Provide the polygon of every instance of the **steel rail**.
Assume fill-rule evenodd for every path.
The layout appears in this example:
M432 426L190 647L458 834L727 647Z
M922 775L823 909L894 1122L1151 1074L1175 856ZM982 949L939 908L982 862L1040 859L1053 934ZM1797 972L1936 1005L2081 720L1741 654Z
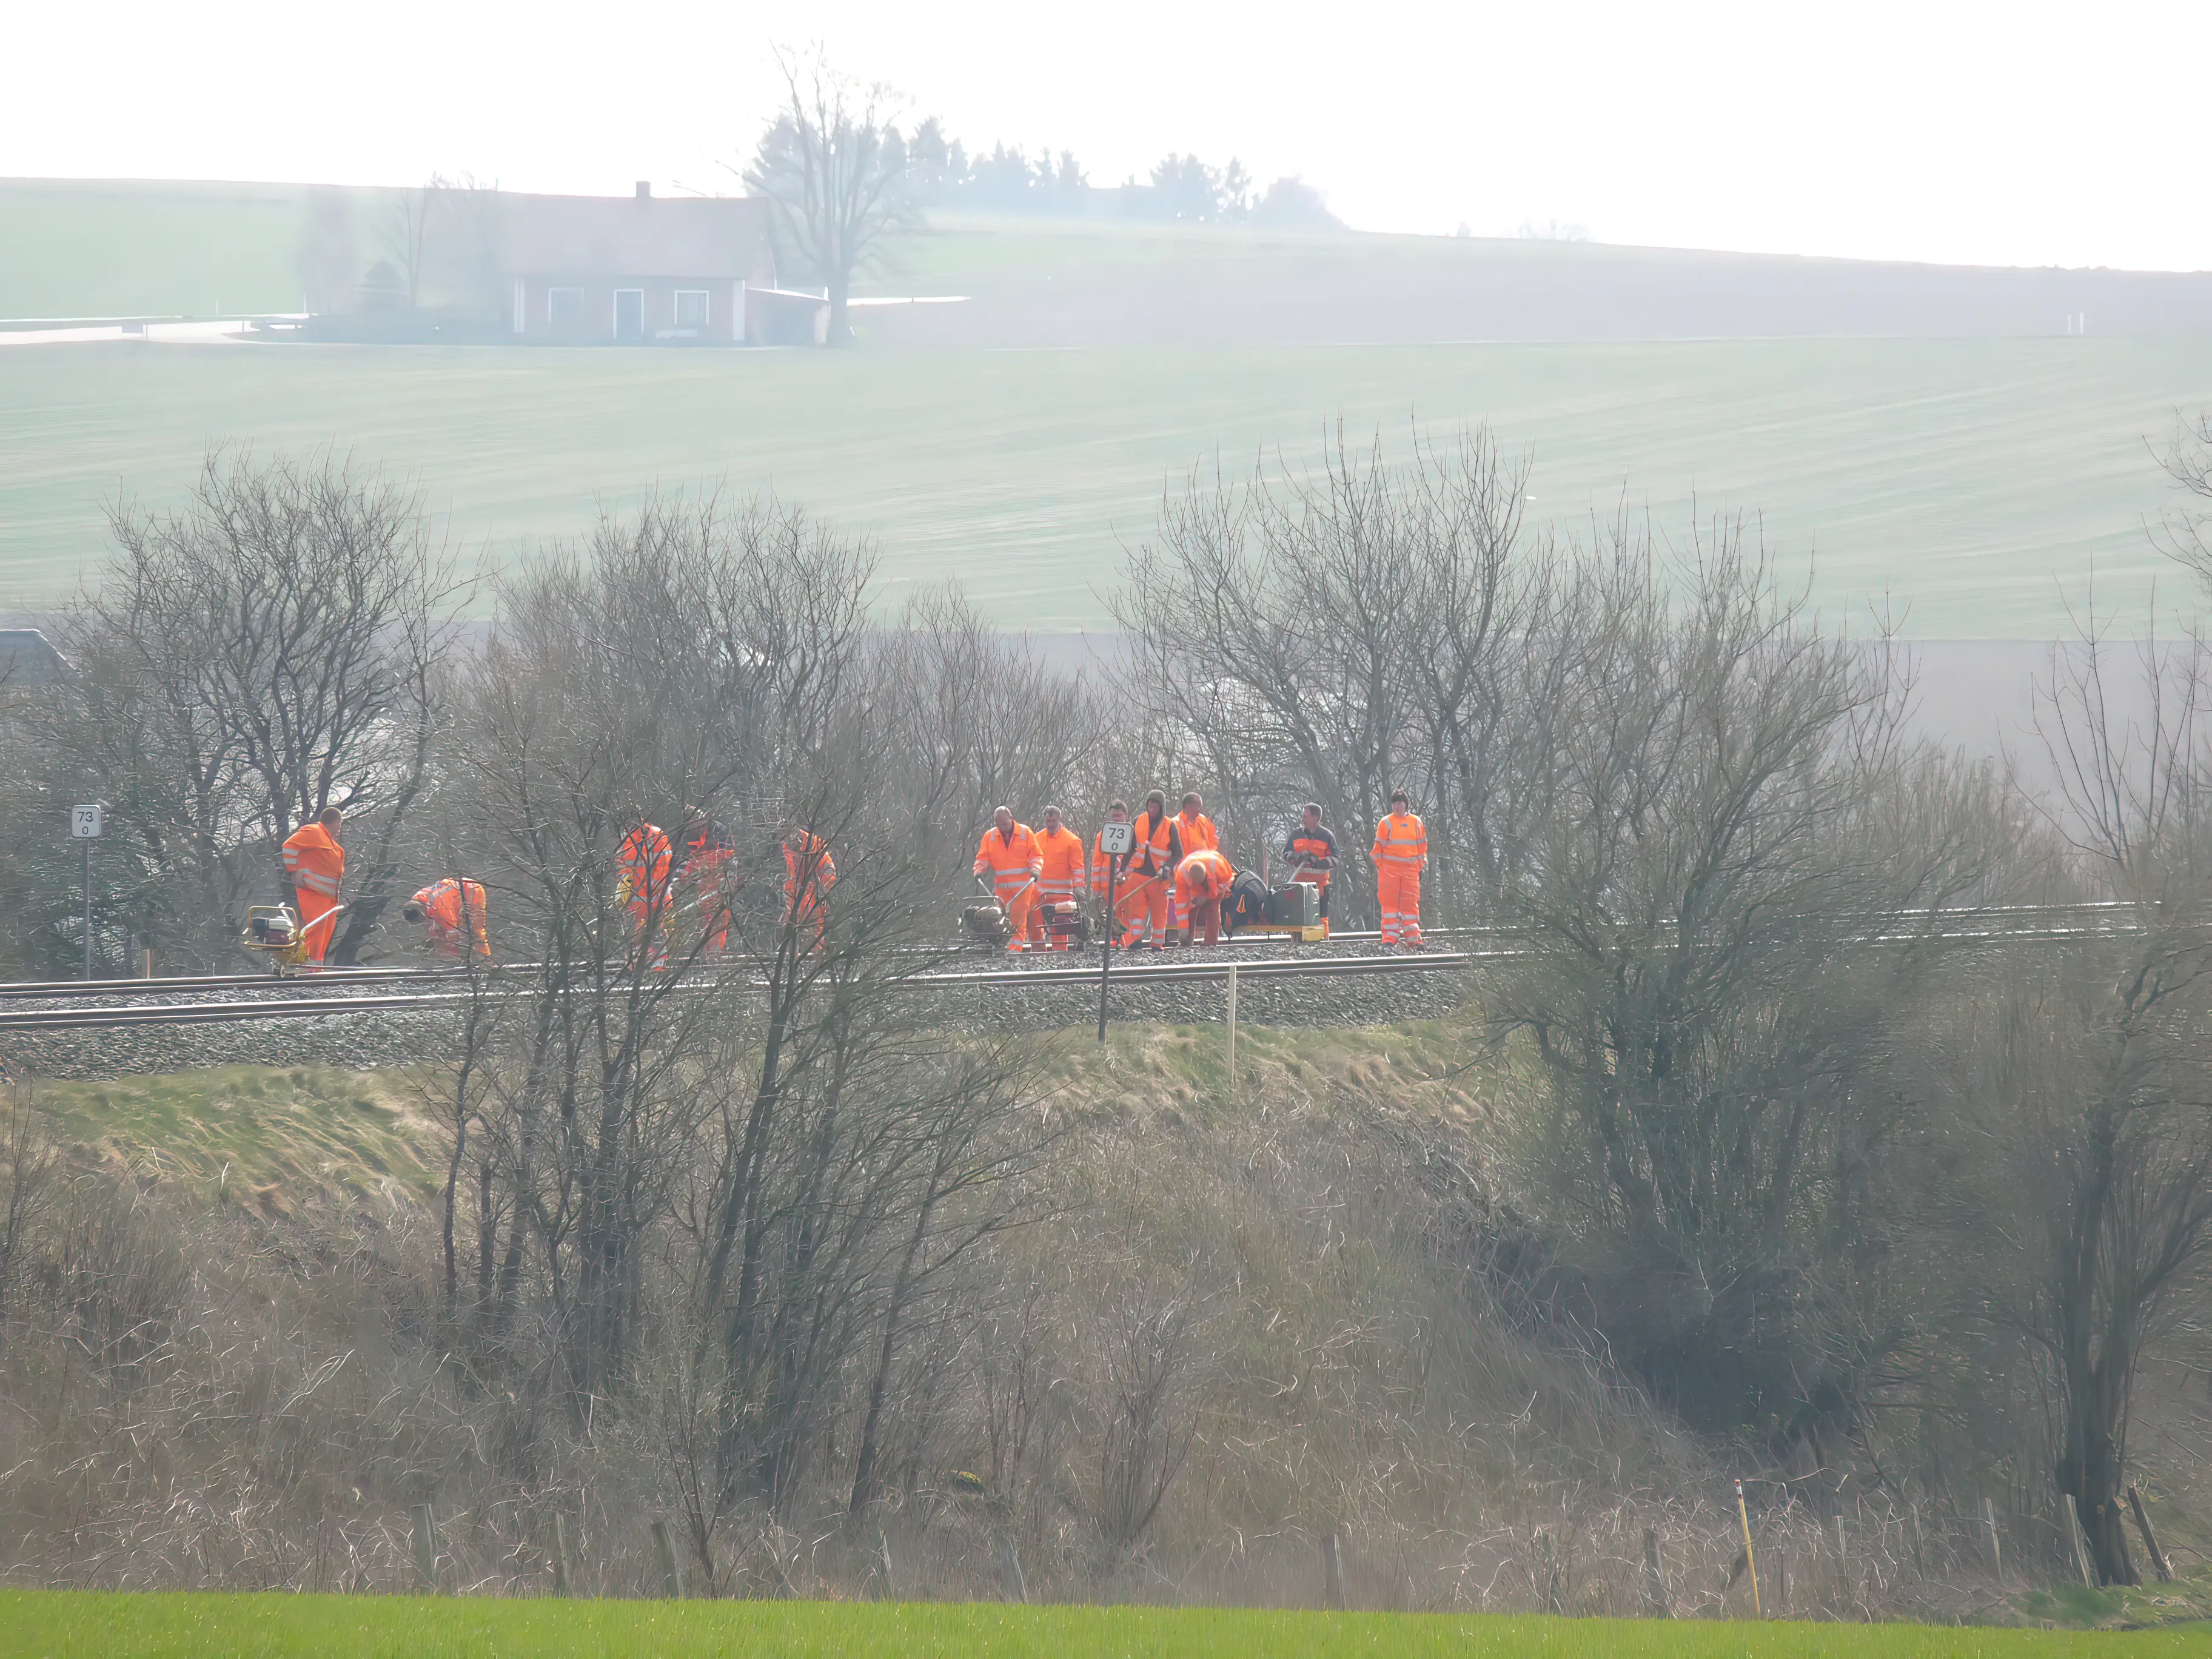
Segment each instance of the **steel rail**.
M30 1000L52 1000L139 995L189 994L201 992L284 988L301 996L320 988L417 983L434 984L465 979L471 970L459 966L362 966L281 975L264 972L88 981L0 981L0 1002ZM1966 927L1939 935L1943 939L2054 938L2122 929L2062 926L2068 920L2104 919L2119 922L2136 908L2123 901L2104 901L2040 906L1945 908L1933 913L1936 917L1981 923L2003 919L2048 923L2043 926ZM1524 937L1527 930L1498 924L1431 928L1425 931L1427 939L1509 940ZM1279 933L1267 933L1222 941L1218 948L1254 950L1287 943ZM1342 930L1322 942L1328 945L1379 943L1382 935L1376 930ZM540 964L514 962L478 970L493 978L531 973ZM975 947L965 945L913 948L912 954L947 957ZM1078 951L1046 953L1089 958L1096 945ZM1878 935L1878 941L1903 940L1917 935Z
M486 994L481 989L418 993L392 991L348 996L318 994L240 1001L195 1001L118 1006L101 1005L0 1011L0 1032L227 1023L375 1013L430 1012L457 1008ZM1529 953L1527 944L1502 941L1474 948L1387 956L1273 957L1235 961L1126 963L1115 975L1117 984L1134 986L1224 981L1233 969L1243 980L1314 979L1462 970L1484 962L1516 959ZM1085 962L1060 966L918 973L884 988L889 993L1091 987L1096 971ZM2111 927L2054 925L2024 928L1972 928L1937 935L1938 940L1972 945L2112 936ZM672 988L686 993L731 988L757 995L767 988L757 980L739 986L707 978ZM495 975L483 982L498 996L528 994L526 985L501 986ZM1869 935L1863 944L1904 944L1923 935ZM141 988L149 981L120 981Z

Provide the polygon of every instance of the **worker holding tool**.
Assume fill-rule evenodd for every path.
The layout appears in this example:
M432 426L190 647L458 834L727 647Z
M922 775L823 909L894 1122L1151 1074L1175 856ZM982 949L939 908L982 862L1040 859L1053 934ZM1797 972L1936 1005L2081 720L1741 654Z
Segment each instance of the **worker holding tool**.
M402 915L409 922L426 928L426 942L434 954L443 959L458 960L471 951L486 961L489 958L485 889L473 879L447 877L415 893L403 908Z
M727 827L701 811L690 813L683 835L684 861L676 878L675 901L689 928L696 928L702 939L702 949L707 955L720 956L727 951L731 907L744 878L737 863L734 839Z
M297 829L282 845L283 867L293 885L307 963L318 967L325 962L334 934L346 857L337 838L343 822L342 811L335 806L325 808L316 819Z
M1182 853L1174 818L1165 811L1164 792L1155 788L1146 795L1144 810L1134 823L1133 852L1123 876L1130 884L1125 896L1143 904L1145 944L1156 950L1168 944L1174 872ZM1121 941L1125 949L1135 941L1134 923L1129 937Z
M1419 925L1420 876L1427 857L1427 841L1423 820L1407 810L1408 796L1400 788L1389 796L1390 811L1377 825L1371 854L1377 872L1381 938L1385 945L1397 943L1410 950L1422 949Z
M663 930L670 890L673 849L666 834L654 823L641 819L624 836L615 851L618 876L616 901L628 908L633 931L633 963L641 961L654 971L665 970L667 960Z
M1218 836L1213 823L1203 811L1203 799L1197 791L1186 793L1173 825L1176 850L1170 867L1178 873L1190 854L1201 850L1218 850ZM1181 907L1179 879L1176 885L1177 898L1170 926L1182 943L1189 943L1193 923L1190 915Z
M1016 954L1024 951L1030 915L1044 869L1035 833L1030 827L1017 821L1009 808L1002 805L995 809L993 827L984 832L972 872L979 878L989 874L994 896L1006 913L1012 932L1006 949Z
M1113 915L1104 918L1103 927L1120 930L1116 939L1119 948L1127 949L1139 939L1147 906L1147 892L1133 866L1146 845L1141 836L1133 838L1132 853L1110 856L1103 851L1103 831L1094 842L1091 866L1091 890L1103 913L1111 884L1113 890ZM1109 823L1123 826L1130 823L1127 803L1117 799L1109 807ZM1161 884L1152 882L1150 890L1157 890Z
M1235 872L1225 857L1214 848L1201 848L1186 855L1176 872L1176 906L1194 936L1201 931L1207 946L1219 944L1222 901L1235 880Z
M1301 824L1292 830L1284 846L1283 864L1290 881L1316 886L1318 890L1318 915L1325 924L1328 916L1328 888L1339 860L1338 844L1333 832L1322 823L1322 809L1317 803L1309 802L1304 806Z
M826 841L801 825L793 829L784 840L783 854L787 868L785 923L811 928L815 951L825 948L827 896L837 880L837 871Z
M1068 931L1052 932L1051 920L1064 914L1055 907L1076 901L1085 878L1085 853L1079 833L1066 826L1058 805L1047 805L1042 826L1035 837L1039 864L1038 902L1031 910L1030 943L1054 950L1067 950L1071 935Z

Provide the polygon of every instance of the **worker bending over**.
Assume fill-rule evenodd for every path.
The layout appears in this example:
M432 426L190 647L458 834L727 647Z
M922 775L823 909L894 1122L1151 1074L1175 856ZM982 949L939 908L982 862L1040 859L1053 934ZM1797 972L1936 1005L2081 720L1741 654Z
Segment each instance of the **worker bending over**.
M1318 890L1318 914L1325 925L1329 915L1328 889L1340 857L1335 836L1322 822L1322 809L1316 802L1304 805L1301 823L1286 839L1282 860L1290 881L1316 886Z
M1177 908L1193 933L1193 943L1200 930L1207 946L1219 944L1222 898L1228 893L1236 874L1224 856L1213 848L1203 848L1188 854L1176 868L1176 883Z
M837 871L825 840L802 826L793 828L784 840L783 851L787 869L785 925L811 930L813 950L820 952L826 945L827 898L837 878Z
M489 957L485 889L473 879L447 877L415 893L402 910L406 921L426 927L426 941L435 956L450 960L459 960L472 949L474 956L488 960Z
M1419 926L1420 877L1428 854L1425 830L1421 818L1407 811L1407 794L1401 788L1390 795L1390 811L1377 826L1371 854L1377 873L1381 938L1385 945L1397 943L1418 951L1422 945Z
M1218 850L1219 841L1214 823L1203 811L1203 799L1198 792L1191 791L1182 799L1181 810L1172 824L1175 849L1171 866L1178 872L1190 854L1200 850ZM1193 925L1189 914L1180 903L1180 883L1178 879L1176 913L1170 919L1170 927L1178 932L1182 942L1188 943Z
M732 905L744 878L736 861L735 839L726 826L701 812L691 813L684 833L684 862L676 878L674 901L687 938L696 937L705 955L720 956L727 951Z
M617 902L627 908L632 928L632 965L642 964L655 971L663 971L668 963L664 933L673 860L672 844L665 831L649 821L641 820L623 838L617 847Z
M1007 806L995 808L994 826L984 832L972 871L979 878L988 873L995 896L1006 915L1012 930L1007 946L1009 952L1021 953L1025 948L1030 913L1035 904L1043 866L1035 834L1028 825L1018 822Z
M1134 862L1146 850L1142 837L1133 837L1131 853L1111 856L1103 851L1103 830L1094 841L1091 866L1091 888L1103 915L1111 885L1113 909L1102 926L1119 931L1107 935L1116 939L1121 948L1127 948L1139 939L1147 908L1147 890L1134 869ZM1109 823L1113 825L1128 825L1130 819L1126 802L1116 799L1109 808ZM1154 882L1149 890L1158 890L1160 884Z
M1076 900L1085 883L1085 858L1079 835L1064 824L1060 807L1048 805L1044 811L1042 826L1035 837L1039 864L1038 904L1031 910L1030 940L1034 944L1057 951L1068 949L1071 933L1051 932L1051 920L1061 914L1055 907Z
M1159 949L1168 944L1174 874L1182 852L1173 817L1166 812L1163 791L1153 789L1146 798L1144 811L1135 821L1133 854L1124 871L1125 896L1133 904L1142 904L1143 939L1150 948ZM1133 918L1128 933L1121 942L1125 949L1137 942L1137 927Z
M285 874L293 885L305 961L319 967L325 960L334 934L345 865L345 854L337 837L344 821L340 809L327 806L316 819L301 827L284 841L281 848Z

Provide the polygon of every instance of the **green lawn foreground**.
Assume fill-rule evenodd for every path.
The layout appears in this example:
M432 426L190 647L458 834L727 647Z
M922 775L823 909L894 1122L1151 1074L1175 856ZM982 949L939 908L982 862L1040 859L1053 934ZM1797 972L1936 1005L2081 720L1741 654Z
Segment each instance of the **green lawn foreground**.
M2207 1626L2114 1634L1929 1626L1638 1621L1495 1616L953 1604L517 1600L272 1595L155 1594L0 1591L0 1653L13 1655L389 1655L422 1659L449 1654L668 1655L748 1652L797 1655L1137 1656L1426 1655L1790 1656L1792 1659L1881 1659L1903 1655L2012 1656L2205 1654L2212 1646Z

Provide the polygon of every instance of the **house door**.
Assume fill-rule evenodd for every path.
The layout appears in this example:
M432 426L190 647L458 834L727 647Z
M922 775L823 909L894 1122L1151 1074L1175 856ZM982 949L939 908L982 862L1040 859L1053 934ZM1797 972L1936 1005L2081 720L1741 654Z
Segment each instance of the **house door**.
M641 343L644 337L643 316L643 292L639 289L617 289L614 294L615 309L615 338L617 343Z

